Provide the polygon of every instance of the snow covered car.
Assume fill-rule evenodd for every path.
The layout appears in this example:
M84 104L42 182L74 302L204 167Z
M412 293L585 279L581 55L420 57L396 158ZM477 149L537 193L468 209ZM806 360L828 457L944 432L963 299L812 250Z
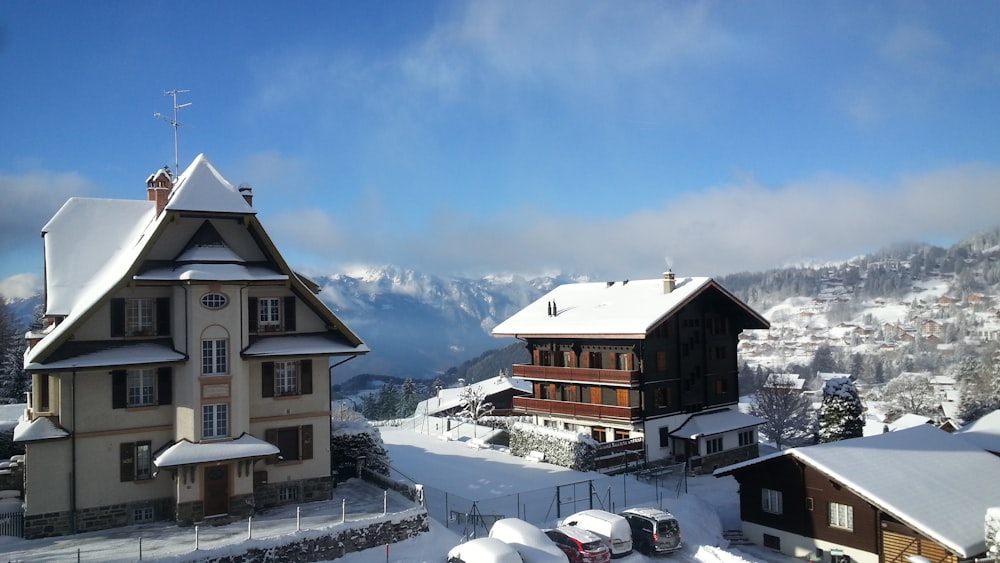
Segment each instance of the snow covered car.
M576 526L561 526L554 529L544 530L545 534L566 554L571 563L609 563L611 558L609 549L600 536Z
M620 513L629 523L632 530L633 543L636 549L646 554L673 553L682 548L680 527L675 517L668 512L652 508L629 508Z
M487 537L470 540L454 547L447 553L447 563L523 563L522 559L514 547L496 538Z
M523 520L516 518L504 518L495 522L489 531L489 537L498 539L515 548L524 563L569 563L567 556L541 529Z
M602 510L592 509L578 512L571 515L561 521L561 525L580 527L601 537L610 550L612 558L622 557L631 553L633 549L632 533L629 523L624 517Z

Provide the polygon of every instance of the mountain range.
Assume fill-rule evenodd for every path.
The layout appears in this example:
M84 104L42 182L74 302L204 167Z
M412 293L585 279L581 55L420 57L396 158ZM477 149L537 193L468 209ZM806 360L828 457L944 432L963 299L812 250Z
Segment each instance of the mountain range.
M828 339L834 344L842 344L843 336L830 330L831 324L870 325L864 330L879 330L885 315L872 315L873 307L890 302L904 310L894 310L892 320L902 330L924 318L936 317L952 327L946 337L956 340L989 324L1000 292L1000 228L995 228L945 248L921 243L899 245L847 261L821 266L804 266L717 277L719 282L765 316L772 315L772 333L789 334L794 329L795 338ZM430 380L488 350L506 347L516 341L491 337L490 329L557 285L591 280L588 276L561 274L536 276L496 275L478 278L442 277L392 266L362 268L348 273L312 277L321 288L320 298L371 347L372 352L341 365L335 371L340 382L362 373ZM987 298L976 317L960 310L930 309L925 301L947 296L959 301L972 294ZM21 317L31 318L30 313L42 298L11 302ZM678 275L701 275L701 272L682 272Z

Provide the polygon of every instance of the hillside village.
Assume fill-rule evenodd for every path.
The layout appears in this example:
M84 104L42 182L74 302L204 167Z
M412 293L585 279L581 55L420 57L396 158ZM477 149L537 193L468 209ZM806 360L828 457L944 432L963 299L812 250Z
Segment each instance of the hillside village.
M442 440L571 470L574 478L610 475L681 486L690 475L740 480L741 541L791 557L828 561L902 561L904 557L933 555L935 561L952 562L992 554L998 536L969 529L992 521L1000 495L991 480L1000 470L997 423L969 424L956 409L946 433L929 419L876 436L842 435L829 443L772 452L760 443L762 418L741 408L741 365L774 373L810 365L810 375L830 385L880 384L905 370L944 371L966 356L987 354L998 335L997 306L989 291L969 289L968 273L928 271L891 299L867 297L879 276L914 268L909 261L849 265L818 275L821 291L814 299L755 294L758 303L773 301L762 313L739 296L744 287L667 271L657 279L567 283L552 287L491 328L492 336L523 341L529 360L459 390L437 389L404 424ZM256 217L252 191L232 186L203 154L175 179L166 168L146 178L146 200L70 199L43 229L47 275L44 322L28 332L24 368L31 375L31 391L12 436L27 451L4 466L4 506L19 504L17 536L40 539L169 521L181 527L230 525L265 511L333 500L338 483L352 475L395 490L418 505L398 521L366 528L356 551L426 533L435 493L393 467L367 425L347 439L333 422L332 374L342 364L371 352L361 332L355 332L319 298L320 285L289 267ZM867 455L873 447L881 455L904 449L915 467L906 483L918 489L951 484L932 496L941 513L931 512L882 480L864 481L870 471L829 461ZM306 549L326 560L344 554L344 548L311 536L275 549ZM811 466L804 480L773 480L798 462ZM938 462L939 451L957 462L938 472L919 471L919 464ZM818 502L823 506L809 529L801 528L802 516ZM83 459L117 471L95 473L84 470ZM825 479L833 488L802 497ZM94 228L110 215L117 218L114 228ZM535 517L538 525L556 525L548 515Z

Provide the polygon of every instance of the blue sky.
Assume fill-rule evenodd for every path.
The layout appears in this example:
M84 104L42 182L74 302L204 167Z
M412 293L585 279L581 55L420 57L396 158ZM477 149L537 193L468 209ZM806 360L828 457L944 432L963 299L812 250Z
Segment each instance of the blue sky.
M363 265L393 264L441 275L568 272L618 279L658 276L669 264L679 275L714 275L777 267L806 260L840 260L897 242L918 241L946 244L1000 223L1000 5L995 2L673 2L655 1L297 2L35 2L0 0L0 289L10 296L38 284L42 270L40 228L70 196L143 199L146 175L175 161L172 128L153 113L172 114L169 89L183 89L179 148L181 169L203 152L231 182L252 184L259 217L292 266L309 273L348 273Z

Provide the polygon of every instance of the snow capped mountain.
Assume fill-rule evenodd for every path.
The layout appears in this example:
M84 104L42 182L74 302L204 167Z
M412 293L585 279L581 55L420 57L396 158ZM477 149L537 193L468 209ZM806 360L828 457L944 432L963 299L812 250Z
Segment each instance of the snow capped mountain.
M585 280L585 278L556 274L531 277L515 274L497 274L474 278L451 277L445 278L393 266L356 266L347 273L318 277L315 281L323 288L319 296L372 348L372 353L337 367L336 375L349 377L361 373L373 373L423 378L429 378L487 350L502 347L510 343L509 339L496 339L489 334L492 328L557 285Z

